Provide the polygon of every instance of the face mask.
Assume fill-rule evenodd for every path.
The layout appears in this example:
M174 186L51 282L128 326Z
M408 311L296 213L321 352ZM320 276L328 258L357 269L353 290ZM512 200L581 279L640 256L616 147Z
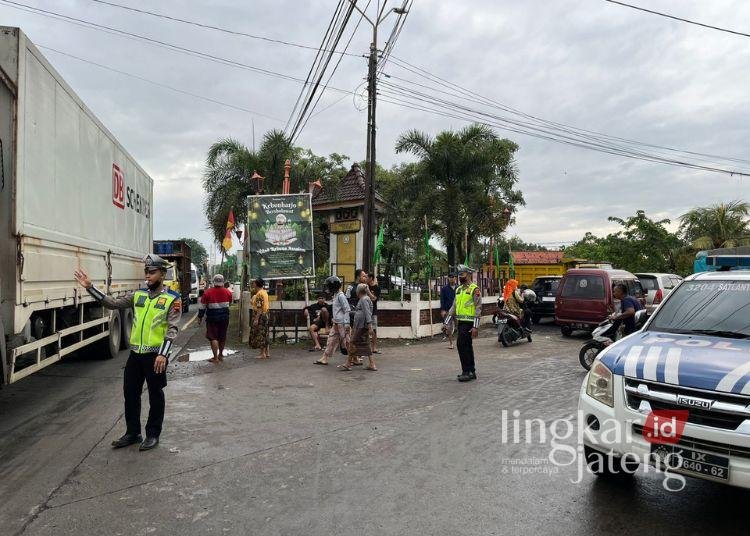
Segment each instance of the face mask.
M465 284L467 281L467 277L460 277L459 280L461 284Z

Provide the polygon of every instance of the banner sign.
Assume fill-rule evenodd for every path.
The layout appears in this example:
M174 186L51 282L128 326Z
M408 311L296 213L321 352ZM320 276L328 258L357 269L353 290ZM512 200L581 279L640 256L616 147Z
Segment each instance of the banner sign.
M268 195L248 196L248 234L245 241L248 246L250 274L251 279L259 277L267 280L280 279L308 278L314 276L314 257L311 194L288 194L286 195Z

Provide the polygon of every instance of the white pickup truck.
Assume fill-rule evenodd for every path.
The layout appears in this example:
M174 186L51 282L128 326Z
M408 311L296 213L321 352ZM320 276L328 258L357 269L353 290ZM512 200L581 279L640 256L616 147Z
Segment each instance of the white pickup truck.
M750 489L750 270L708 272L691 275L673 290L642 329L612 345L598 355L582 386L579 399L579 416L586 459L593 472L599 475L631 473L640 466L660 468L677 476L687 475ZM735 257L733 267L750 265L750 255Z
M99 288L116 295L138 288L143 282L142 258L152 249L152 180L86 106L19 28L0 27L0 358L2 369L0 384L14 382L94 342L101 356L115 356L127 343L133 313L105 311L73 281L73 270L85 268Z

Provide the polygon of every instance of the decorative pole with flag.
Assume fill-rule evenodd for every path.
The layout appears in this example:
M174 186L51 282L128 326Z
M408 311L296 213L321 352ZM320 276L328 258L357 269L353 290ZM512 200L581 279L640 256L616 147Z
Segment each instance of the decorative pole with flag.
M509 279L515 279L515 270L513 258L511 249L509 247L509 258L508 262L509 272Z
M431 250L429 243L430 236L428 230L427 217L425 214L424 219L425 231L424 238L424 242L426 262L428 297L429 323L430 329L430 337L434 337L433 328L433 312L431 302L431 286L430 282L432 273Z
M226 225L225 236L222 242L222 259L221 264L223 265L225 253L226 254L232 246L232 237L231 233L235 226L235 220L233 212L233 207L231 207L229 212L228 219Z
M376 244L373 261L373 268L376 273L377 271L377 266L381 260L382 254L382 250L384 243L384 225L385 224L381 223L377 238Z

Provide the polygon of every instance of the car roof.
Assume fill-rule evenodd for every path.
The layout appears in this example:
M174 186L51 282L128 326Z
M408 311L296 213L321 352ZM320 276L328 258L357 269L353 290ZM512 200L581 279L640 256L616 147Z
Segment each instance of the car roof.
M682 277L676 274L666 273L635 273L634 275L638 277L660 277L664 276L671 277L678 277Z
M539 276L535 277L535 280L544 279L560 279L564 276L556 275L547 275L543 276Z
M628 271L615 269L609 270L605 269L585 268L575 268L567 271L565 275L599 275L606 274L610 276L610 278L625 278L632 279L637 277Z
M686 278L687 281L714 281L731 280L750 281L750 270L733 270L735 271L711 272L702 272L691 275Z

